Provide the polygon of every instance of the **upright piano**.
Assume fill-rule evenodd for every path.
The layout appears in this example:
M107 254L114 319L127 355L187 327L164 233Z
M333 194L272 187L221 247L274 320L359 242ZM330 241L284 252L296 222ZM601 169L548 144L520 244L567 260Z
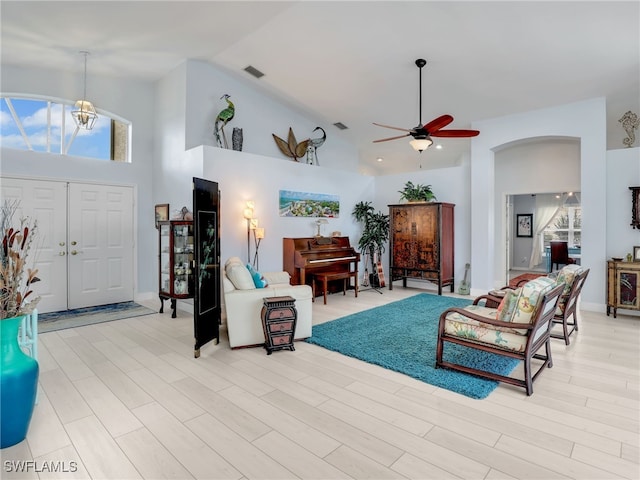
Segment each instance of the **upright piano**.
M350 245L349 237L310 237L306 238L283 238L283 269L291 275L291 285L306 284L311 285L313 273L324 272L340 272L355 271L357 279L358 263L361 255Z

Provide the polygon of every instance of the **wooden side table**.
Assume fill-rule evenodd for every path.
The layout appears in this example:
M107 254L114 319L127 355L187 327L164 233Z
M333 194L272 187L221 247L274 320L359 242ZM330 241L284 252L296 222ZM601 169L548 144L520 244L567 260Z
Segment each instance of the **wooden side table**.
M294 336L297 319L297 311L295 307L295 299L290 296L279 296L277 297L267 297L263 298L264 304L261 311L261 316L265 340L264 348L267 350L268 355L277 350L287 349L291 351L295 350L294 343Z

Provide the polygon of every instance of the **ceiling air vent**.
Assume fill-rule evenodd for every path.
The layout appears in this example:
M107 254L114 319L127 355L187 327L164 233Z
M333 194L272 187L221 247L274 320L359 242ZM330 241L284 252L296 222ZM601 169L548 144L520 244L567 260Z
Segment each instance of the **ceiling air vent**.
M243 69L248 73L257 78L260 78L265 75L262 72L250 65Z
M348 129L348 127L341 122L337 122L333 124L333 125L339 129L342 130Z

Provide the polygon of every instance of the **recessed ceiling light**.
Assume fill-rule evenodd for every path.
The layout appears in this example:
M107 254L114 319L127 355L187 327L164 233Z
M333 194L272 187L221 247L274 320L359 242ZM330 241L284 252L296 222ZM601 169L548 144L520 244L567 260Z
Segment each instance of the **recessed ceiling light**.
M435 148L437 149L441 149L444 147L440 144L437 144Z
M383 160L383 158L382 157L378 157L376 160L379 162L382 162Z

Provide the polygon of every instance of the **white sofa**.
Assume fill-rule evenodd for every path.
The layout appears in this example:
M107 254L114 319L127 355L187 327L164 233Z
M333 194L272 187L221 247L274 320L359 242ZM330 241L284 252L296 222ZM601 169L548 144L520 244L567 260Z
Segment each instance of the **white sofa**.
M309 338L312 334L312 288L307 285L290 285L290 275L286 272L266 272L262 274L268 285L264 288L256 288L252 278L244 263L237 257L232 257L226 262L223 274L223 285L226 320L230 347L235 348L249 346L262 346L265 341L261 318L261 312L264 297L283 296L290 296L296 299L297 320L294 338L299 339ZM246 270L247 276L242 269Z

